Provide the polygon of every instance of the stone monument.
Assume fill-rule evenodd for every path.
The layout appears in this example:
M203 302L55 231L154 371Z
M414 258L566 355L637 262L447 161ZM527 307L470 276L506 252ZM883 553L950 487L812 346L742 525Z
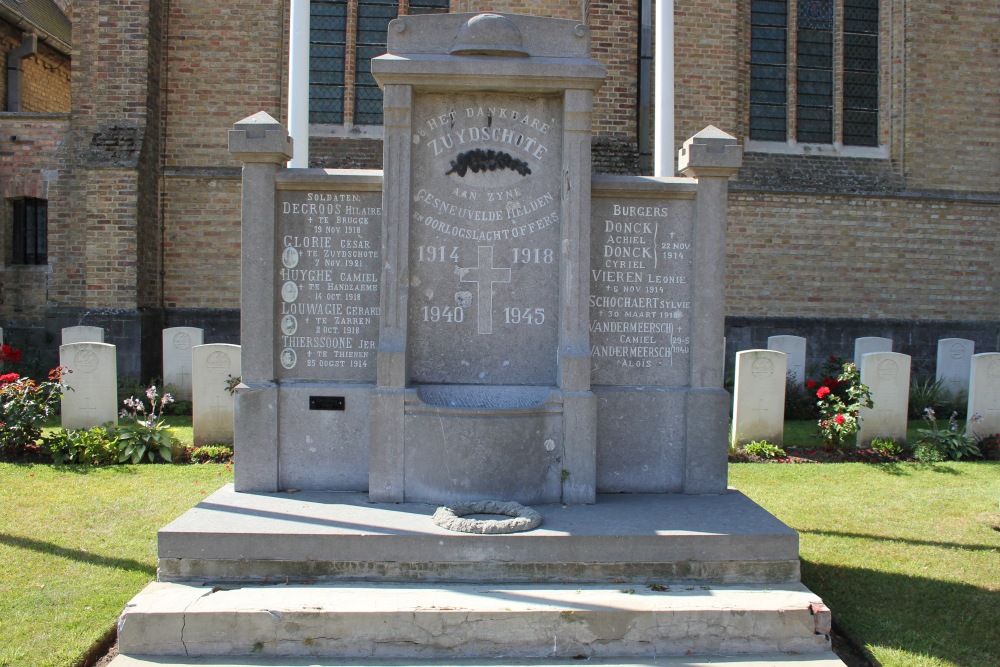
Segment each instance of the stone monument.
M61 400L61 426L65 429L87 429L110 422L117 425L119 405L117 399L117 369L116 346L98 342L77 342L60 345L60 366L67 370L62 377L64 389Z
M753 441L764 440L779 446L783 445L783 435L788 354L772 350L745 350L737 353L734 392L731 446L738 447Z
M284 168L294 149L285 128L262 112L234 124L230 150L243 164L242 381L236 392L236 481L160 531L158 580L131 602L118 625L122 655L167 654L178 664L193 664L202 656L237 656L253 665L282 656L388 659L576 658L748 653L747 664L840 665L829 651L829 611L800 583L796 534L736 491L727 489L728 393L723 390L723 289L727 180L741 164L741 148L732 137L711 126L685 142L678 159L683 178L591 176L591 108L605 71L590 55L589 28L572 21L492 13L402 16L389 26L388 53L372 60L372 72L384 92L384 172ZM442 526L503 530L528 530L506 534L465 534ZM501 519L439 522L480 511Z
M174 399L180 401L192 401L192 348L203 344L204 331L200 328L192 327L173 327L162 330L162 375L165 390L170 391Z

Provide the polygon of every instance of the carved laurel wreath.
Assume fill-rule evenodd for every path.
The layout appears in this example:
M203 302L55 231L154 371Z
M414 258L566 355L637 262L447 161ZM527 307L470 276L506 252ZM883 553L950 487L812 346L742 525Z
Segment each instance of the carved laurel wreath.
M542 517L537 511L514 502L492 501L487 500L462 503L438 508L432 518L433 522L440 527L456 532L479 534L504 534L527 531L538 527L542 522ZM472 514L493 514L511 517L503 520L485 519L467 519L462 517Z
M456 173L460 177L464 177L469 169L474 173L509 169L518 173L523 176L531 174L531 170L527 164L505 152L492 150L475 149L466 152L460 153L451 162L451 168L445 175Z

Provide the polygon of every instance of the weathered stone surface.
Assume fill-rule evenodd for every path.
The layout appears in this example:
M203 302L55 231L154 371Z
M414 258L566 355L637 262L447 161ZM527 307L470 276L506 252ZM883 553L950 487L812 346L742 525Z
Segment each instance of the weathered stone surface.
M193 381L193 412L192 421L195 447L219 443L232 443L234 439L234 398L229 388L228 382L241 377L241 346L225 344L209 344L192 347Z
M783 434L787 355L781 352L770 350L747 350L737 354L734 396L733 419L731 445L738 446L753 441L764 440L779 446L783 444Z
M890 438L902 443L906 441L906 436L910 378L910 357L904 354L889 352L863 354L860 370L860 381L869 387L874 408L862 408L859 413L861 427L857 435L857 443L859 447L868 446L873 438Z
M116 424L118 418L116 349L114 345L97 342L77 342L60 346L60 365L66 369L62 381L65 388L61 401L61 426L66 429L87 429L109 422Z
M983 353L972 356L969 398L967 412L969 416L981 415L981 421L968 423L966 431L979 437L1000 433L1000 353Z
M935 379L942 383L942 388L954 397L968 395L971 369L971 364L975 349L975 341L959 338L949 338L938 340Z
M346 584L245 587L230 590L154 582L130 602L119 623L119 648L124 653L155 655L183 652L189 656L246 656L251 654L351 658L571 658L582 655L605 658L631 656L779 652L821 654L829 651L830 638L817 632L810 604L819 600L799 583L766 589L668 586L653 584L629 586L560 585L497 586L455 585L362 586ZM713 632L693 631L712 626Z
M711 496L675 494L602 494L595 505L544 504L532 506L543 516L544 524L531 532L497 536L462 535L441 529L431 521L436 504L371 503L366 494L308 492L265 494L238 493L226 486L159 532L159 578L254 582L270 579L375 579L385 581L611 581L617 578L641 581L646 577L721 583L782 583L798 580L798 535L737 491Z
M781 352L787 355L787 375L792 376L797 384L804 385L807 380L806 375L806 355L807 341L805 337L789 335L768 336L767 343L767 349Z
M82 326L63 327L62 334L62 345L84 342L104 343L104 329L100 327L86 326Z
M854 349L854 363L860 371L863 355L870 353L892 352L893 348L893 343L892 339L881 337L873 337L869 336L856 339Z
M192 394L192 347L203 344L204 334L203 329L191 327L174 327L168 329L164 329L162 335L162 357L163 371L162 375L164 386L170 390L175 400L191 400Z

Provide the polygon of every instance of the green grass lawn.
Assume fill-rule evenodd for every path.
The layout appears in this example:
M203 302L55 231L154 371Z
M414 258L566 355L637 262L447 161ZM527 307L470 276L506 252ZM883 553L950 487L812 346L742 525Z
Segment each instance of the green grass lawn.
M804 582L827 602L840 626L875 656L884 667L996 667L1000 653L1000 531L1000 463L914 464L731 464L729 482L800 532ZM233 477L223 465L149 465L100 468L0 463L0 666L69 667L112 627L127 601L155 576L157 530ZM789 423L785 439L799 437L807 448L816 446L812 423ZM174 435L191 444L190 417L170 417Z
M730 482L800 533L803 582L826 601L840 625L885 667L996 667L1000 660L1000 462L874 465L857 463L801 465L731 464Z
M156 531L232 478L231 470L222 465L154 465L95 467L28 464L0 464L0 645L0 667L69 667L112 627L128 600L156 576Z

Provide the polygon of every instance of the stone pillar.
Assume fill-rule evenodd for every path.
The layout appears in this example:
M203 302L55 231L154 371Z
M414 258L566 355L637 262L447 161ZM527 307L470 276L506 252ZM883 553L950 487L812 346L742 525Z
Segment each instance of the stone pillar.
M405 85L385 85L384 90L384 161L382 251L383 262L381 302L381 326L377 366L377 386L372 396L369 466L370 476L369 493L373 501L402 502L404 498L404 447L403 418L404 392L407 380L407 328L409 267L410 159L412 139L412 87Z
M582 224L564 224L562 228L561 319L559 354L559 384L563 391L564 429L564 454L563 469L567 472L563 486L563 501L570 503L594 503L596 499L596 439L597 427L596 402L590 383L589 301L590 289L590 241L589 226ZM566 90L564 95L563 156L563 221L589 221L591 198L591 126L593 90Z
M278 491L278 441L277 426L278 394L275 379L275 344L272 324L275 300L274 277L275 265L275 177L280 168L293 156L293 144L287 130L265 112L261 111L236 123L229 134L229 148L232 155L243 163L242 194L242 266L241 301L242 383L237 390L235 402L236 425L234 446L236 463L235 484L238 491Z
M734 137L710 125L685 142L678 156L678 169L683 175L698 179L694 233L693 292L698 295L693 308L690 336L695 343L691 349L691 389L688 394L687 457L685 472L685 493L724 493L726 488L726 477L714 473L721 468L725 470L727 449L716 445L727 441L729 395L723 388L724 356L724 311L725 245L728 199L728 178L737 172L742 160L742 148Z

